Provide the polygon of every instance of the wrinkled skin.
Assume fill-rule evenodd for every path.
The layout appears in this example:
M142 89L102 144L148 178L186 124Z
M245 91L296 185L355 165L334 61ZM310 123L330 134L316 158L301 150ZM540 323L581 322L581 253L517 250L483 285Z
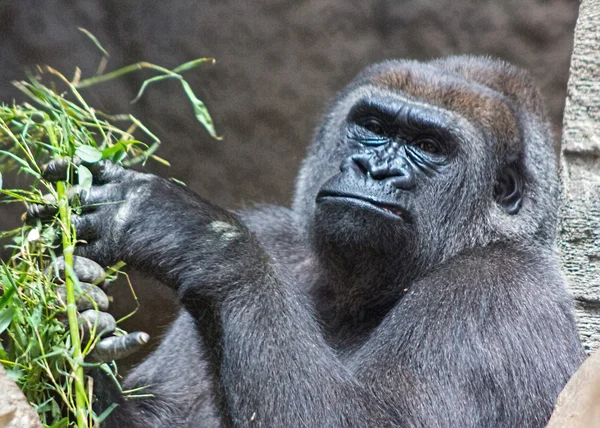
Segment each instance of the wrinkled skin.
M125 387L147 386L152 398L124 400L107 382L97 379L100 410L113 401L120 403L104 425L110 426L420 427L544 427L557 395L584 358L554 245L558 193L557 174L551 136L538 93L526 74L510 65L483 58L456 57L426 63L391 61L368 68L340 94L321 124L299 176L292 209L268 206L234 215L211 204L184 187L155 176L129 171L106 162L93 166L94 187L80 195L84 210L75 221L79 237L89 242L78 249L80 255L106 265L121 259L175 289L184 308L157 351L129 375ZM66 164L57 162L47 167L48 176L62 177ZM30 207L29 218L43 217L44 208Z

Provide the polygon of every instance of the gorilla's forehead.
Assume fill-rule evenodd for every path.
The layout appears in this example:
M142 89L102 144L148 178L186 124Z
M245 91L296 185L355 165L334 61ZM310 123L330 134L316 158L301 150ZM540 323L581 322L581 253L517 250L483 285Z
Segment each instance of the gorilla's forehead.
M389 64L385 67L376 68L367 78L373 86L401 93L405 96L441 107L466 118L475 124L481 125L498 138L504 149L518 149L520 145L520 125L517 115L517 105L503 94L481 83L464 77L454 72L447 71L430 65L412 62Z

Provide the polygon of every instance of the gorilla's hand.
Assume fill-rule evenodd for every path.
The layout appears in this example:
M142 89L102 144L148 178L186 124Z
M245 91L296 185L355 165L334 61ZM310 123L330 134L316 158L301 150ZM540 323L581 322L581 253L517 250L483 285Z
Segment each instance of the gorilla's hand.
M182 293L181 297L185 297L190 291L194 298L203 295L213 296L226 294L237 281L241 272L249 274L260 269L265 260L264 254L247 228L233 214L211 204L181 185L154 175L128 170L106 161L88 165L93 177L93 186L88 190L80 190L78 194L81 205L80 214L71 217L77 233L77 239L86 241L77 245L75 254L95 260L105 266L121 260L153 276ZM44 169L45 178L54 181L64 179L72 166L68 160L57 160L49 163ZM31 205L26 212L26 219L48 218L56 213L56 205Z
M107 266L122 260L123 250L126 244L123 239L124 233L132 221L143 219L140 215L145 198L150 192L151 183L160 179L155 176L128 170L106 161L86 165L93 175L93 185L88 191L75 186L69 194L70 201L78 197L80 204L80 215L71 214L71 222L75 226L77 240L86 242L77 245L77 254L94 260L102 265ZM42 168L44 177L50 181L65 180L71 169L76 169L69 159L59 159L50 162ZM56 202L52 197L48 197L48 205L32 205L28 207L25 218L30 222L36 219L46 219L54 217L58 210Z
M92 331L100 338L87 358L92 362L107 362L124 358L137 351L149 341L149 334L142 332L135 332L123 335L115 336L116 322L112 315L107 312L109 304L108 298L99 285L104 285L105 273L101 266L89 259L74 256L73 269L80 283L80 292L76 296L76 301L80 331L84 342L90 339ZM54 276L60 280L65 280L64 257L59 257L51 267ZM63 285L58 290L59 297L66 303L66 290Z

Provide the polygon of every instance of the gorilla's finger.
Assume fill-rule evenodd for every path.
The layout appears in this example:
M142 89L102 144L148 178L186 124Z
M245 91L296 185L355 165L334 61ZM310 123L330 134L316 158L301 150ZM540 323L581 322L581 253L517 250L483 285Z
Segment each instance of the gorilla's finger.
M134 332L123 336L113 336L103 339L97 343L88 357L91 361L102 362L108 362L124 358L140 350L149 341L150 337L146 332Z
M43 196L45 204L30 204L22 217L22 221L28 224L34 223L38 219L43 220L49 220L55 217L58 212L58 207L56 199L51 193ZM81 212L89 212L94 210L97 208L90 203L84 203L84 200L89 191L82 190L80 186L72 186L67 193L67 197L70 203L77 195L80 199L81 203Z
M120 182L128 175L129 171L124 168L123 167L109 161L104 160L94 164L86 165L90 171L91 171L96 183L102 184L112 182Z
M78 316L78 323L83 332L83 336L84 340L88 340L92 331L95 331L95 336L98 337L109 335L116 329L116 322L113 316L110 313L93 310L88 310L80 313Z
M101 311L107 311L109 306L109 301L108 297L101 288L92 284L82 282L80 283L81 289L81 293L75 297L77 298L76 302L77 310L81 312L92 309L97 309ZM66 289L63 287L59 287L57 291L59 298L64 302L66 302Z
M92 215L85 215L81 216L77 215L71 215L71 223L75 228L77 235L77 239L80 240L91 241L97 238L99 234L98 229L99 225L96 218Z
M67 178L67 174L71 161L67 158L59 158L51 161L42 167L42 175L46 180L54 182L57 181L64 180Z
M96 262L88 258L75 256L73 258L73 269L80 282L84 283L97 284L102 285L105 275L106 275L104 269ZM65 277L65 261L63 256L59 256L53 264L48 268L53 270L55 276L64 279Z
M42 221L52 219L58 212L58 205L51 205L33 204L28 206L26 211L21 218L24 223L30 224L34 223L38 219Z
M100 184L111 182L118 182L128 174L128 170L107 160L103 160L95 163L90 163L82 161L79 157L75 156L72 161L66 158L53 160L42 167L42 174L44 178L50 181L56 181L65 180L70 167L75 167L81 164L87 167L93 175L95 183ZM77 172L76 167L73 171Z

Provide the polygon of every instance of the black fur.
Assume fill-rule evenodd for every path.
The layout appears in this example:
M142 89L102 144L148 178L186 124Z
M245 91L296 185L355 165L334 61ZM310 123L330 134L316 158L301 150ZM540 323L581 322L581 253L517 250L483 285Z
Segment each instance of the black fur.
M425 63L391 61L367 69L340 95L323 121L299 176L293 209L271 206L233 215L208 203L185 188L162 179L105 164L94 173L101 184L82 197L83 203L121 201L84 214L78 224L82 234L89 233L90 243L80 254L107 263L121 258L176 289L184 308L157 351L129 375L125 388L145 386L153 398L126 399L99 389L105 406L114 399L120 403L104 425L112 427L210 427L219 426L312 427L544 427L558 394L583 358L554 243L558 194L557 174L552 139L537 91L526 74L507 64L483 58L460 57Z

